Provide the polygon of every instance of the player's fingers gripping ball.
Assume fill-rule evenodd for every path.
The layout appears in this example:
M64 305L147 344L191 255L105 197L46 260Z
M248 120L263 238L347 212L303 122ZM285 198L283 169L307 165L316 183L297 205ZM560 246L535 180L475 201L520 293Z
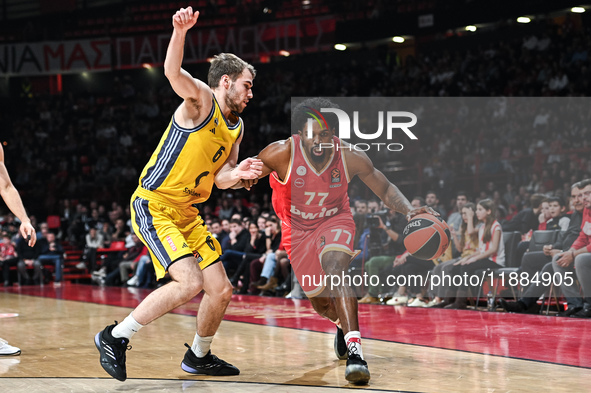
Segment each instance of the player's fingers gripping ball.
M445 252L449 245L450 241L450 229L446 222L440 217L429 214L419 214L412 219L405 227L403 231L403 239L405 247L414 257L425 260L431 260L440 256Z

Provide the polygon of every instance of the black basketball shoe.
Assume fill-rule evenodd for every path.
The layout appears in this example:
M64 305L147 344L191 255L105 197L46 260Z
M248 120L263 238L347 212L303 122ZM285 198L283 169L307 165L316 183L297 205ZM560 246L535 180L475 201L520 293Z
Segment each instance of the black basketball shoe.
M366 362L357 354L349 353L345 372L345 376L346 380L353 384L359 385L363 385L368 383L370 379L370 373Z
M239 375L240 372L238 368L220 359L209 351L203 358L198 358L194 353L189 345L185 344L188 349L181 364L181 368L188 373L202 375L224 376L235 375Z
M125 381L127 377L126 370L126 350L132 347L128 346L129 340L126 338L114 338L111 333L113 328L117 325L117 321L115 324L107 326L104 330L96 334L94 341L96 346L100 353L100 364L106 372L114 378L121 381Z
M348 352L347 347L342 329L337 326L337 331L335 335L334 342L334 347L335 353L338 359L342 360L346 360L348 357Z

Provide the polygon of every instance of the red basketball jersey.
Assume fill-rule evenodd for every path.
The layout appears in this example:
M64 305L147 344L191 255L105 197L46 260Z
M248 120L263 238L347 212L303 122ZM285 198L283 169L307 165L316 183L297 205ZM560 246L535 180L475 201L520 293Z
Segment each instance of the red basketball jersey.
M320 172L316 171L303 152L299 135L293 135L290 139L292 155L286 178L281 182L274 171L270 177L270 185L273 190L272 203L276 213L286 227L301 230L313 230L326 220L338 215L344 214L352 217L347 191L349 179L342 150L333 148L330 153L332 157L326 166ZM341 142L338 137L333 137L333 146L341 146Z

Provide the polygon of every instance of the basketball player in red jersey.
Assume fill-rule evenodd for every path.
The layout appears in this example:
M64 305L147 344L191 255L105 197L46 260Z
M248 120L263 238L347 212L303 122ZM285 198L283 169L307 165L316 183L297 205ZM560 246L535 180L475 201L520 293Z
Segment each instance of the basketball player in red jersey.
M350 208L347 191L349 181L357 175L389 208L405 214L409 218L421 213L438 214L426 206L414 210L409 201L373 164L364 152L351 149L350 145L334 135L334 130L313 121L312 138L308 136L309 109L334 108L334 104L326 99L314 98L305 101L294 108L292 115L292 127L295 134L287 140L270 144L256 157L263 161L263 177L270 174L270 184L273 190L272 202L277 215L282 219L283 243L289 255L294 272L316 311L336 324L335 351L338 359L347 359L345 378L353 384L366 384L371 377L362 353L357 312L357 299L351 287L343 279L340 285L332 287L330 276L342 277L356 253L353 248L355 226ZM242 181L243 185L250 187L253 181Z

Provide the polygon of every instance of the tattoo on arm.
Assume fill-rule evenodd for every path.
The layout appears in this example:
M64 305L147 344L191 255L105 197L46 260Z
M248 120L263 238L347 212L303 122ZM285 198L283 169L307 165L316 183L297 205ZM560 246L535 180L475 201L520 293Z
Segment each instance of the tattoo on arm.
M385 204L390 208L396 210L396 211L406 215L409 211L413 209L409 201L400 191L395 185L391 184L388 188L386 197L384 200Z

